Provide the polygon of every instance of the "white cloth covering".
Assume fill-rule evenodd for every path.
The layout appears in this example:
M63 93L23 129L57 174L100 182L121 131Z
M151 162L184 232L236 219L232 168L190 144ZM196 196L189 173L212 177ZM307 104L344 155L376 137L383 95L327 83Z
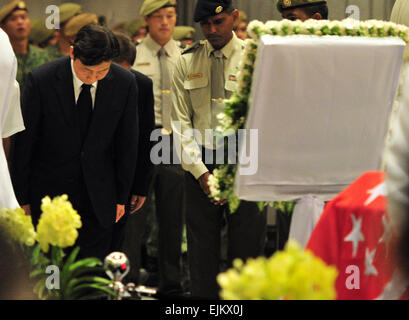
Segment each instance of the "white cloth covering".
M236 179L236 192L240 199L255 201L283 201L296 200L308 195L312 195L323 201L330 200L365 172L379 169L391 109L397 89L405 45L400 38L382 38L325 37L303 36L279 37L263 36L259 44L258 54L253 81L247 129L258 129L258 171L251 175L242 175L240 170L246 166L240 164ZM240 160L243 164L243 154L250 149L241 148Z
M1 79L0 94L0 132L7 135L10 132L16 131L9 128L3 132L6 120L10 115L9 110L13 107L12 100L15 95L15 80L17 68L17 61L13 51L8 37L4 31L0 29L0 68L1 72L0 75ZM0 139L1 142L0 147L0 207L5 207L14 209L20 206L17 201L13 190L3 146L2 139Z
M324 202L311 195L307 195L300 199L295 206L294 209L291 222L289 235L289 239L297 241L302 247L306 247L308 243L310 237L324 209Z
M5 115L2 126L2 138L7 138L21 131L25 130L24 123L21 110L20 97L20 88L18 83L15 79L14 83L13 92L11 100L10 105L6 114Z

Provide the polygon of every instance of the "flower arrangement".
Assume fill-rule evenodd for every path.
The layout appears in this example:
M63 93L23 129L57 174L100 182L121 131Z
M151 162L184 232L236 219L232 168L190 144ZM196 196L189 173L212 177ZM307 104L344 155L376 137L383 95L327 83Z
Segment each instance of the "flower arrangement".
M221 289L220 295L222 299L227 300L334 300L336 296L335 283L338 273L336 268L325 264L322 260L318 258L310 251L304 251L295 241L289 241L284 251L278 252L270 258L260 257L256 259L250 259L245 263L238 259L234 261L234 267L226 272L219 274L217 279Z
M21 248L31 269L30 277L35 281L34 291L40 299L62 299L66 300L83 299L111 296L117 295L107 287L114 282L100 276L105 273L102 262L96 258L89 258L78 261L76 259L79 252L79 247L74 248L67 258L63 250L74 245L78 236L78 230L82 226L80 217L68 200L68 196L64 195L51 200L48 196L42 199L42 214L39 220L36 231L32 223L31 216L26 216L24 210L20 208L13 210L4 208L0 208L0 225L10 240L12 244ZM47 288L46 282L50 275L46 271L48 266L56 266L59 271L59 288Z
M221 124L220 130L223 132L234 130L244 129L249 107L253 73L257 56L258 42L262 35L283 36L339 36L362 37L398 37L407 43L409 42L409 28L403 25L378 20L358 21L351 19L347 19L340 21L318 20L309 19L304 22L298 21L292 21L284 19L280 21L269 21L265 23L257 20L250 22L248 26L248 32L251 39L246 40L245 48L239 68L238 85L237 89L230 99L225 101L225 109L218 117ZM234 181L237 168L235 164L226 164L213 171L213 176L209 181L209 185L211 193L210 197L214 198L217 200L224 199L228 200L231 213L236 211L240 203L240 201L234 192ZM275 208L291 215L295 202L274 202L269 204ZM405 61L409 60L409 50L405 51ZM260 202L258 207L261 209L265 208L266 203Z

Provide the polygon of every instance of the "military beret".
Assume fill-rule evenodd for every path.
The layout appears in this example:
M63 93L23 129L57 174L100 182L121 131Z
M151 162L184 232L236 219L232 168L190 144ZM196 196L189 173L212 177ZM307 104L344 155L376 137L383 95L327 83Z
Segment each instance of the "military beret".
M66 35L70 37L75 37L79 30L83 27L89 24L98 24L98 17L96 14L90 13L83 13L74 17L68 21L65 27L64 31L65 35Z
M35 44L40 44L42 43L53 36L55 29L50 29L46 27L44 19L36 19L31 22L31 31L29 36L29 40L33 42Z
M146 23L144 18L140 18L131 21L125 25L124 29L132 36L136 34L142 27L146 27Z
M74 3L64 3L59 6L60 16L60 23L62 24L66 22L75 16L81 13L83 9L81 5Z
M0 23L4 21L11 13L17 10L26 10L27 12L27 7L25 2L23 1L17 0L13 0L13 1L7 4L0 9Z
M187 26L176 26L174 30L173 38L178 41L181 40L188 38L192 38L195 33L195 29L193 27ZM190 34L190 37L189 36Z
M326 4L327 2L328 1L318 0L278 0L277 3L277 7L280 12L284 11L283 10L306 6L321 4Z
M205 18L219 14L231 8L231 6L232 0L198 0L195 10L194 16L194 20L195 22L199 22Z
M143 16L147 16L162 8L167 7L175 7L177 3L176 4L176 0L145 0L142 5L141 9L140 10L140 14Z

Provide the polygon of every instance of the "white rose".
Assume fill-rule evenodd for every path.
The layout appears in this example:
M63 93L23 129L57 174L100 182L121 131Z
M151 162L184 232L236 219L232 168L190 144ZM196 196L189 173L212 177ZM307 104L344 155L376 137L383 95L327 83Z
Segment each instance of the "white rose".
M264 30L264 23L258 20L254 20L250 22L247 29L248 32L250 37L254 39L258 39L259 37L259 35L254 31L257 27L260 31Z

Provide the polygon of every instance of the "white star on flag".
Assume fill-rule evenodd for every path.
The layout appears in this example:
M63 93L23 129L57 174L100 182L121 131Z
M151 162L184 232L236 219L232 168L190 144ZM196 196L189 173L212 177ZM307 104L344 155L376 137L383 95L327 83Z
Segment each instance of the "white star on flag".
M365 275L378 275L378 271L376 269L373 264L374 257L376 252L376 249L372 250L374 251L369 251L368 247L366 250L365 269Z
M384 232L382 236L379 241L379 243L384 242L385 242L386 248L386 253L388 256L388 246L391 239L392 232L391 231L391 225L389 224L387 219L385 215L383 216L382 217L382 221L384 229Z
M383 183L368 191L366 192L371 195L367 200L364 205L367 206L381 196L387 196L387 193L386 184L384 181Z
M360 242L364 241L364 237L361 231L362 221L362 217L358 219L352 214L351 215L353 227L353 228L350 234L349 234L345 237L344 241L348 242L346 241L352 242L353 246L353 257L355 257L357 252L358 247Z

